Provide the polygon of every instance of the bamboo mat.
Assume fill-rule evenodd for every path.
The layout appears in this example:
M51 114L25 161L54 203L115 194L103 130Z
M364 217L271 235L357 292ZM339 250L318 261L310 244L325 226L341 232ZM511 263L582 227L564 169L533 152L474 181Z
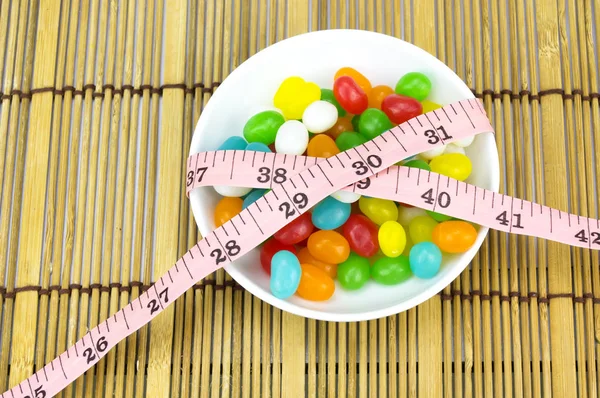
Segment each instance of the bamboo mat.
M483 101L495 128L504 177L500 191L579 214L598 217L597 185L600 117L597 55L600 38L600 6L592 0L447 0L112 0L5 0L0 3L0 258L0 393L31 375L102 320L137 296L199 238L182 186L184 166L194 125L216 86L241 62L267 45L305 31L339 27L374 30L406 39L431 52L454 69ZM469 268L443 292L413 310L386 318L362 323L329 323L303 319L274 309L240 288L222 271L199 284L149 325L130 337L61 395L72 397L163 397L438 396L593 397L600 395L600 270L598 253L527 238L492 232Z

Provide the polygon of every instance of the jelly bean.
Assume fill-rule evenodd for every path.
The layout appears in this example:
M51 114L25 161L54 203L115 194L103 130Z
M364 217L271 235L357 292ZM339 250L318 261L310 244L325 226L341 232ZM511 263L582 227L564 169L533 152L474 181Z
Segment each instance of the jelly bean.
M316 259L310 253L307 247L303 247L303 248L299 250L297 256L301 264L308 264L313 265L319 268L327 273L330 277L334 279L337 277L337 273L338 265L336 264L332 264L326 263Z
M367 109L368 105L368 98L364 90L349 76L341 76L335 80L333 89L335 97L340 104L346 111L356 115L361 113Z
M307 211L283 227L274 234L273 237L282 243L289 245L297 244L310 236L314 229L314 227L311 221L311 214Z
M410 251L409 260L412 273L419 278L426 279L432 278L436 275L440 268L442 260L442 254L439 248L433 242L422 242L414 245Z
M349 191L342 190L334 192L330 195L341 202L348 203L353 203L357 201L358 201L361 196L362 195Z
M311 133L316 134L322 133L333 127L337 120L338 115L336 107L332 104L326 101L319 100L312 103L305 109L302 118L302 122Z
M345 290L357 290L364 286L370 277L370 263L368 259L355 253L351 252L347 260L338 265L338 275L337 277L340 284Z
M425 113L430 112L435 110L441 108L442 106L436 103L429 100L424 100L422 101L423 113Z
M424 100L429 94L431 90L431 81L423 74L419 72L409 72L400 78L395 88L396 94L399 94L414 98L419 101Z
M391 87L384 85L379 85L372 88L368 93L368 97L369 103L368 107L371 108L381 109L381 105L383 100L389 95L394 93L394 91Z
M381 105L382 110L389 118L391 122L397 125L405 122L423 113L422 104L413 98L402 95L395 94L391 94L384 99Z
M253 189L248 195L247 194L243 200L242 210L243 209L244 209L262 197L267 191L268 190L262 189Z
M435 220L428 216L417 216L410 221L409 228L409 233L411 237L412 242L416 244L427 241L428 242L432 242L432 234L434 229L438 224Z
M296 294L303 299L311 301L325 301L332 297L335 290L335 284L333 279L324 271L314 265L306 264L301 264L302 272L299 285Z
M413 219L420 216L427 216L425 210L415 207L407 208L409 207L400 206L398 210L398 217L397 221L405 227L408 227Z
M349 243L351 249L360 255L366 257L370 257L376 254L379 250L378 231L378 226L365 216L360 214L352 214L343 226L342 233Z
M453 144L448 144L445 149L444 154L457 153L464 155L466 155L464 148Z
M281 153L295 155L302 155L306 149L308 144L309 136L307 129L302 122L295 120L288 120L279 127L275 141L275 148L277 153Z
M278 129L285 121L284 117L280 113L273 111L265 111L252 116L246 123L243 130L244 138L249 142L261 142L268 145L274 142Z
M463 253L470 249L477 237L477 231L473 225L464 221L447 221L439 224L434 228L432 236L433 241L443 252L450 253Z
M439 213L427 210L426 209L426 213L437 222L441 222L450 220L454 217Z
M447 145L441 145L433 148L429 150L423 152L419 154L420 157L427 160L430 160L444 153L446 146Z
M244 196L250 192L253 188L229 186L221 185L215 185L213 188L219 195L227 197L240 197Z
M325 231L317 231L311 234L308 240L307 246L310 253L317 259L330 264L338 264L346 260L350 252L349 242L339 233L335 231L323 230Z
M286 119L291 120L297 120L301 119L305 109L311 103L320 99L321 95L321 91L318 85L306 81L300 77L295 76L285 79L279 87L274 97L274 105L283 112Z
M260 260L261 266L267 274L271 275L271 260L274 255L278 252L284 250L288 251L296 255L296 250L293 246L289 245L285 245L281 243L275 239L269 239L264 243L260 249Z
M466 180L472 172L472 165L470 159L465 155L454 153L452 154L443 154L433 159L430 163L431 171L437 173L462 181Z
M410 251L414 245L410 237L410 234L406 234L406 243L405 248L402 254L403 255L408 257L410 253Z
M466 147L470 146L473 142L475 138L475 136L470 136L453 142L453 146L454 145L461 147Z
M413 159L408 161L404 164L404 166L409 167L416 168L428 171L432 171L428 163L420 159Z
M258 142L252 142L247 145L245 149L246 151L265 152L269 153L272 152L272 151L269 146L265 145L264 143Z
M360 114L356 114L358 115L354 115L351 120L351 123L353 127L352 131L359 132L359 128Z
M336 80L342 76L348 76L354 80L362 89L366 94L372 89L370 81L362 74L353 68L349 67L343 67L338 70L334 76L334 80Z
M274 254L271 260L271 269L270 288L273 295L280 299L285 299L293 295L297 290L299 286L302 273L302 269L296 256L292 253L286 250L282 250Z
M246 140L242 137L236 136L231 136L220 145L217 149L218 150L243 150L246 148L247 144Z
M307 155L313 157L328 158L334 156L340 152L334 140L329 136L324 134L320 134L313 137L308 144L307 151Z
M385 285L395 285L407 280L412 274L408 257L404 255L393 258L387 257L383 257L376 260L370 270L371 276L376 282Z
M404 229L397 221L387 221L381 225L378 234L378 239L381 250L387 257L398 257L403 251L406 244L406 234Z
M357 133L353 132L344 132L338 136L336 140L336 144L340 151L344 151L361 145L368 141L365 137Z
M344 132L354 131L354 128L349 118L347 117L339 117L333 127L326 131L325 133L335 140L338 136Z
M359 200L359 207L363 214L364 214L372 221L376 224L381 225L386 221L397 220L398 216L398 209L394 202L390 200L375 198L370 198L363 196Z
M312 222L315 227L322 230L333 230L343 225L347 221L350 214L351 208L350 204L341 202L329 196L328 196L314 207L312 213Z
M242 211L242 199L238 197L223 197L219 201L215 207L214 214L214 220L216 229L234 217Z
M392 128L393 124L392 123L383 111L375 108L369 108L362 113L359 122L359 133L370 140L378 136L382 133Z
M345 116L347 112L346 112L335 98L333 91L330 89L321 88L321 95L320 100L328 102L332 104L336 107L338 114L339 118Z

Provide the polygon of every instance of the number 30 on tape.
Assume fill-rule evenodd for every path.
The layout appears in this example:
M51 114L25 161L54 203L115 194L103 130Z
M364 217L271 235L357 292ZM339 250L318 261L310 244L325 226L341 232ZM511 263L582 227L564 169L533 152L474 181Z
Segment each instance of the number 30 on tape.
M66 351L25 380L2 394L1 398L43 398L55 395L93 366L115 345L148 323L198 281L220 268L244 255L288 223L334 192L343 190L406 203L433 211L437 211L501 231L538 237L580 247L600 250L600 222L487 190L431 172L393 165L402 159L460 139L493 130L479 100L471 99L457 102L419 116L397 126L362 145L326 159L258 152L234 151L217 151L197 153L188 159L185 181L188 195L193 189L204 186L221 185L270 189L270 191L235 217L203 238L184 255L145 293L90 331Z

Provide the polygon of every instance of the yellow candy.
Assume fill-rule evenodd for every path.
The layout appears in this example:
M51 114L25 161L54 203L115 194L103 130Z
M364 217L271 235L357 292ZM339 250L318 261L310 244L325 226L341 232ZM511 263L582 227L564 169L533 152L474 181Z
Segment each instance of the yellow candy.
M359 200L359 207L363 214L365 215L375 223L381 225L387 221L396 221L398 216L398 209L393 201L382 199L362 196Z
M382 224L378 232L378 238L381 251L388 257L398 257L404 250L407 242L405 230L397 221L387 221Z
M437 173L462 181L466 180L472 172L472 164L470 160L467 156L460 153L450 153L448 154L443 154L434 158L430 163L431 171Z
M425 113L441 108L442 106L436 103L429 100L424 100L422 101L423 113Z
M297 120L301 119L304 111L310 103L320 100L321 92L319 86L314 83L307 82L300 77L294 76L284 80L279 87L274 97L274 106L281 110L286 119L291 120Z
M411 241L415 244L423 242L432 242L432 235L434 228L439 224L429 216L418 216L411 221L409 225L409 233Z
M414 245L411 238L409 233L407 233L406 236L406 244L403 252L402 255L404 255L408 257L410 253L410 251Z

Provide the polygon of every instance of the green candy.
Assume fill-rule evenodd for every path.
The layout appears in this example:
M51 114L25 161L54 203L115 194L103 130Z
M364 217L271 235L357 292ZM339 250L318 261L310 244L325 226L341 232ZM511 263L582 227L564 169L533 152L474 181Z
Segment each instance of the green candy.
M359 125L360 115L354 115L351 120L352 125L355 132L359 132Z
M337 146L342 152L347 150L363 144L368 141L366 138L359 134L354 132L343 132L337 137L335 141Z
M338 112L338 116L341 117L345 116L347 112L344 110L336 99L332 90L330 89L321 88L321 100L328 102L332 104L336 107Z
M418 72L409 72L400 78L395 88L395 93L398 94L414 98L419 101L423 101L430 93L432 85L428 77L422 73Z
M418 159L412 159L404 164L404 166L414 168L423 169L421 170L431 171L431 169L428 163L422 160Z
M393 127L392 123L384 112L375 108L369 108L362 113L359 122L359 133L370 140L378 136Z
M279 112L270 110L261 112L253 116L249 119L244 127L243 132L244 138L249 142L260 142L266 145L274 143L277 132L279 128L285 121L284 117Z
M351 252L347 260L338 265L337 276L339 282L342 287L347 290L356 290L361 288L369 280L370 274L370 264L368 259L353 252Z
M442 222L447 221L453 219L453 217L452 216L448 216L443 214L427 210L426 211L426 212L430 217L439 222Z
M394 258L384 257L377 259L370 270L371 276L376 282L385 285L396 285L408 279L412 274L408 257L404 255L399 256Z

